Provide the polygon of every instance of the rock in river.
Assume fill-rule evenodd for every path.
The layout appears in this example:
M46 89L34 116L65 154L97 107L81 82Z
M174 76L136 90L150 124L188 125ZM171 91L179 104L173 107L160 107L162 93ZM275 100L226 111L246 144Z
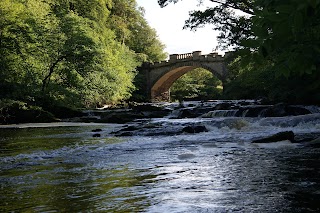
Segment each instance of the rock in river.
M291 131L286 131L284 132L280 132L265 138L259 139L252 141L252 143L270 143L277 142L281 141L288 140L292 142L294 142L294 133Z
M108 112L101 114L101 118L100 122L105 123L117 123L121 124L133 121L133 120L141 118L145 118L144 117L141 113L136 113L128 111L122 111L118 112Z
M204 132L208 132L207 128L204 126L199 125L197 126L187 126L182 129L183 132L190 133L197 133Z

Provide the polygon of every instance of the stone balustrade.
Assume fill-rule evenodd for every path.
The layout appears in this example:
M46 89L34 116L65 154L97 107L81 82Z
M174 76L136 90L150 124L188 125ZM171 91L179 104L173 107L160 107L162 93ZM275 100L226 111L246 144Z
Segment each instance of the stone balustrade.
M220 55L219 53L215 52L209 54L203 55L202 56L201 51L195 51L191 53L179 54L171 54L168 61L155 62L149 66L153 67L157 67L166 66L170 64L185 61L191 61L208 62L223 61L229 54L230 56L230 52L226 52L224 56Z
M188 59L193 57L192 53L187 53L183 54L178 54L177 57L178 61L180 58L181 60L184 59Z
M203 55L202 56L201 51L195 51L191 53L179 54L171 54L168 61L159 62L163 65L166 63L174 63L180 61L194 60L205 61L215 61L224 60L225 57L216 52L205 55ZM227 53L224 55L226 56L229 54ZM158 65L160 64L158 63L154 63Z

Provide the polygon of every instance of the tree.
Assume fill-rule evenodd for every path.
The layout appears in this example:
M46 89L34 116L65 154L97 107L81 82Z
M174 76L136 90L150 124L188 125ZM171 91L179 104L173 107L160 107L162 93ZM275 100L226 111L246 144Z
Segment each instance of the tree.
M138 8L135 0L128 1L118 0L45 0L41 1L35 0L2 0L0 6L0 98L5 98L30 102L44 106L50 105L85 106L93 106L117 102L129 98L135 88L134 79L137 73L136 68L144 61L155 61L162 60L167 56L163 52L164 47L158 39L154 30L150 28L143 16L143 10Z
M19 2L10 0L6 0L0 3L1 19L0 35L1 75L1 85L3 93L2 96L17 98L22 100L28 96L33 96L35 89L39 83L39 76L43 65L40 61L43 55L41 52L42 49L38 49L38 45L42 38L38 36L42 33L38 31L43 28L48 29L45 20L51 19L51 17L45 18L49 11L47 5L41 2L33 1L28 1L23 4ZM54 21L51 23L54 25Z
M129 97L133 87L133 79L135 75L135 69L139 64L133 51L117 42L113 32L106 24L107 18L110 14L108 7L111 7L110 1L98 0L90 2L80 0L69 2L69 4L62 4L56 5L57 10L61 20L61 29L66 37L66 40L60 51L60 55L55 58L54 66L58 62L60 66L56 66L55 76L53 76L54 83L53 86L60 86L62 94L71 94L70 98L77 97L87 106L92 106L115 102ZM54 96L60 96L59 93ZM55 89L56 92L60 90Z
M261 90L261 95L265 95L273 98L273 100L288 101L298 102L299 97L303 100L310 102L320 103L319 85L320 75L320 45L319 41L320 29L320 2L315 0L308 0L304 1L294 0L285 0L281 1L271 0L243 0L239 1L229 0L209 0L212 2L217 3L217 5L204 11L195 11L190 14L190 18L186 22L185 27L193 29L201 26L204 24L213 24L215 29L221 32L218 38L219 44L221 49L232 48L236 50L235 61L239 66L231 72L233 76L229 76L229 81L232 79L240 85L244 86L243 82L256 86L252 94ZM262 77L267 77L267 84L272 85L268 93L263 87L257 83L263 81ZM177 0L158 0L159 4L163 6L171 2L177 2ZM315 93L314 98L310 98L309 92ZM243 12L237 14L237 10Z
M271 60L274 64L274 68L277 69L278 73L288 77L290 75L301 74L310 74L320 71L320 40L320 2L313 0L301 1L297 0L273 1L257 0L256 2L262 9L255 11L256 15L252 19L253 25L252 30L256 38L251 38L247 44L248 47L258 47L261 55L267 60Z
M42 105L53 101L60 104L74 106L93 106L98 103L115 102L130 96L133 87L133 79L135 75L135 69L139 64L135 53L127 47L122 45L115 40L114 32L106 26L106 21L110 13L108 9L109 1L103 0L88 1L78 0L73 1L57 0L38 1L34 0L28 0L18 3L14 0L6 0L0 3L1 21L0 31L1 71L1 88L9 94L0 94L8 98L24 100L26 96L30 96L34 100Z
M136 53L140 60L144 62L156 62L161 61L166 59L167 55L164 51L165 46L160 41L157 35L155 30L150 27L144 17L144 12L143 8L138 7L135 0L113 0L113 4L111 12L110 20L108 22L113 30L116 32L116 36L118 41L127 46Z
M217 99L221 96L222 90L222 82L209 71L201 68L197 68L180 77L176 82L174 82L170 89L170 93L173 100L182 100L186 98L193 99L199 99L204 100L213 99Z
M274 60L277 58L275 66L279 69L281 74L288 75L292 72L310 73L316 70L319 65L319 46L320 2L315 0L308 0L302 2L298 0L286 0L282 1L268 0L243 0L239 1L231 0L209 0L212 2L217 3L217 7L209 8L204 11L194 11L190 13L190 17L186 22L185 27L192 29L203 26L205 24L214 24L214 29L221 32L218 39L222 48L226 48L235 47L252 51L259 50L263 57L271 56L266 60ZM171 2L176 2L179 0L159 0L159 5L164 6ZM233 10L240 10L243 14L236 14Z

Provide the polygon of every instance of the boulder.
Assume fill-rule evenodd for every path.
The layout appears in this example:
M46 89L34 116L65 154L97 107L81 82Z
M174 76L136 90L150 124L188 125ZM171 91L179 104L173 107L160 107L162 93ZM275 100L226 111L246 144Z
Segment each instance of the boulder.
M243 117L257 117L261 116L264 111L268 109L268 106L264 106L254 105L256 106L245 107L241 107L238 111L236 115L236 116Z
M232 109L232 104L230 103L220 103L215 106L215 110L228 110Z
M133 120L138 119L144 118L144 115L140 113L136 113L129 111L122 111L118 112L109 112L101 114L101 118L99 122L104 123L115 123L122 124L133 121Z
M204 126L199 125L195 126L187 126L182 129L182 132L191 133L197 133L204 132L208 132L207 128Z
M115 136L120 137L127 137L135 135L132 133L134 132L122 132L115 134Z
M166 116L172 111L169 109L165 108L162 106L151 104L141 104L133 106L132 110L137 113L139 113L143 114L145 118L161 118Z
M101 134L97 133L92 135L94 137L101 137Z
M262 117L279 117L288 116L288 114L286 110L287 106L287 105L283 103L278 103L280 104L277 104L265 110L262 115L264 116Z
M294 133L291 131L286 131L284 132L280 132L270 136L260 139L258 139L251 142L254 143L270 143L277 142L281 141L288 140L292 142L294 142Z
M171 111L172 110L164 109L161 111L144 111L140 112L144 115L145 118L162 118L168 115L169 115L169 114Z
M304 115L312 113L307 109L302 106L297 106L287 105L283 103L280 103L266 109L262 114L263 117L278 117L291 116Z
M92 132L101 132L103 130L99 128L97 129L93 129Z
M175 135L180 131L175 130L171 128L167 129L168 128L163 128L161 125L157 124L152 124L146 123L148 124L144 124L136 126L125 126L119 130L117 131L112 132L111 134L113 134L116 136L126 136L141 135L150 136L169 135Z
M162 111L163 109L163 107L161 106L150 104L136 104L138 105L134 105L132 108L133 110L138 112L147 111Z
M192 108L184 108L186 109L182 109L179 114L178 117L179 119L186 118L194 118L198 116L195 112L196 111Z
M199 117L211 111L212 111L212 107L207 107L203 106L201 107L185 108L180 110L179 114L175 117L173 117L179 119L188 118L194 118Z

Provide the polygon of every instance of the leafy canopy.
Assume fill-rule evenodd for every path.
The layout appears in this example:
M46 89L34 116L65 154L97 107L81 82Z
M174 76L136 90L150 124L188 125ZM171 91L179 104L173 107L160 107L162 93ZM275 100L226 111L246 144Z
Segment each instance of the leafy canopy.
M297 0L242 0L238 1L232 0L201 0L200 3L211 2L216 4L203 11L196 10L191 12L189 18L185 23L185 28L195 29L206 24L212 25L214 30L220 31L218 38L219 48L223 50L235 50L233 65L238 64L231 69L229 81L239 85L247 84L256 89L250 93L253 95L254 91L261 91L261 95L272 96L276 100L293 100L297 102L300 96L302 102L305 97L309 97L307 101L320 103L319 85L320 73L320 1L316 0L307 0L303 1ZM176 3L179 0L157 0L162 7L172 2ZM264 87L267 84L272 85L267 93ZM266 84L260 84L258 83L266 80ZM310 98L310 92L315 96ZM283 86L277 86L277 84L283 84ZM276 94L281 93L286 95Z
M187 98L190 99L202 99L200 100L216 99L220 98L222 91L222 82L209 71L202 68L197 68L180 77L176 82L174 82L170 89L170 95L173 100L182 100Z
M46 0L42 1L34 0L2 0L0 5L0 97L20 100L42 105L50 103L73 106L94 106L106 103L113 103L130 97L132 92L135 88L133 81L136 74L136 68L144 61L162 60L167 56L163 51L164 47L158 39L154 30L149 27L143 16L142 10L137 7L135 0L128 1L114 0Z

